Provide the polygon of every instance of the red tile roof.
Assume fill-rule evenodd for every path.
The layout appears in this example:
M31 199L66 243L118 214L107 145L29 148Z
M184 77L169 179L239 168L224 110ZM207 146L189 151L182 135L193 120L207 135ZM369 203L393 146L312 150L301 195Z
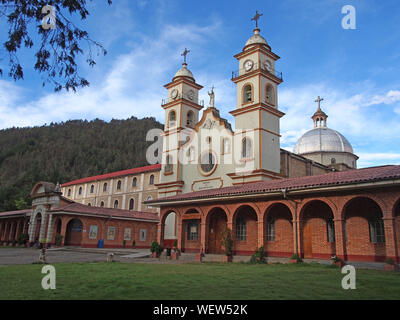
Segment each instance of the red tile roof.
M74 202L63 207L58 208L48 211L53 213L62 212L74 213L81 214L93 215L119 218L127 218L153 222L158 222L159 220L158 214L149 212L141 212L110 208L98 207L89 206L77 203Z
M177 202L181 200L203 199L229 196L253 194L260 194L279 191L283 189L289 190L298 190L317 187L321 187L336 186L359 183L381 181L395 179L400 179L400 166L389 165L387 166L374 167L338 172L333 172L326 174L314 176L308 176L275 180L245 184L240 186L234 186L217 189L211 189L177 195L170 197L156 199L149 201L143 203L150 203Z
M9 216L13 216L24 215L30 213L31 213L32 210L31 209L28 209L24 210L14 211L4 212L0 212L0 217L7 216L7 217Z
M106 174L89 177L80 179L65 183L61 185L62 187L73 186L71 185L81 184L89 182L102 180L129 175L147 172L153 171L157 171L161 169L161 164L154 164L156 165L152 165L141 167L136 168L120 171L114 172Z

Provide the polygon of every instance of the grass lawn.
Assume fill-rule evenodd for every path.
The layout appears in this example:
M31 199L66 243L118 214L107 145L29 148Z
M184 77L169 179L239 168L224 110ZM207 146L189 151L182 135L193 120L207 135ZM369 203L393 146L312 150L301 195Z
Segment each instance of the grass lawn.
M199 299L318 299L400 299L400 273L387 272L374 270L356 270L356 290L343 290L340 283L344 276L337 267L309 264L288 265L284 264L254 265L241 263L225 264L214 263L192 264L131 264L114 262L116 263L83 263L53 264L56 268L56 290L42 290L41 281L44 276L41 272L42 265L0 266L0 299L139 299L143 300L162 299Z

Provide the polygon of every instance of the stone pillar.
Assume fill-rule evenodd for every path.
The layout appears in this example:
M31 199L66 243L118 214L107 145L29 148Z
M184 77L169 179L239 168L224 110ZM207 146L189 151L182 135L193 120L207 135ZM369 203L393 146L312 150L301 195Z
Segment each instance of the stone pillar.
M384 224L385 238L386 252L386 256L387 258L391 258L395 261L397 261L398 257L397 256L397 250L396 246L397 246L395 235L394 218L390 217L392 218L383 218Z
M344 223L345 221L342 219L334 219L335 234L336 254L337 257L343 260L347 260L346 253L345 244Z
M53 215L51 214L49 214L48 224L46 237L47 241L47 243L51 243L52 242L53 226Z
M205 254L207 249L206 236L207 227L206 222L204 217L201 218L200 236L200 245L202 253Z

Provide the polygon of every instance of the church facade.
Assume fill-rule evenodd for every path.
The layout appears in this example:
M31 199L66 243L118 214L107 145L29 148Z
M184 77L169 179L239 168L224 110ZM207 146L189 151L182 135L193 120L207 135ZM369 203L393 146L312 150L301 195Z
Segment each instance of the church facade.
M86 247L131 247L134 240L136 247L148 248L155 239L166 248L176 243L180 251L188 253L220 254L224 252L222 234L227 230L233 234L233 255L250 255L261 246L268 256L289 257L295 254L305 258L330 259L333 255L349 261L382 261L389 257L399 262L400 232L400 166L386 166L357 169L357 157L349 141L340 133L327 127L327 115L321 108L322 97L317 99L318 107L312 118L313 128L301 137L291 152L280 148L280 121L285 115L278 107L278 89L283 80L282 73L277 71L279 56L273 52L257 25L241 52L233 56L238 62L238 70L231 73L236 87L236 105L231 112L235 120L234 130L228 121L222 117L215 103L215 89L209 91L210 102L206 109L199 99L199 93L203 86L197 83L185 60L189 51L185 49L183 65L165 87L167 95L161 106L165 112L165 126L162 136L163 142L161 163L77 180L58 185L44 182L38 183L32 190L32 209L13 212L0 213L0 242L9 246L22 234L28 234L30 244L46 238L47 243L55 244L57 237L62 236L61 245L74 245Z

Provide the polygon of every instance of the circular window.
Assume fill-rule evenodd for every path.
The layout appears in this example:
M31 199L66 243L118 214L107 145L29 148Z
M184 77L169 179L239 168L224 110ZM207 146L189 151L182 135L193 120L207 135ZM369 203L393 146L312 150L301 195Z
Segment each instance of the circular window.
M201 171L204 175L211 175L214 171L215 170L217 165L216 160L216 156L211 152L206 152L202 154L200 160L200 164L199 164Z

